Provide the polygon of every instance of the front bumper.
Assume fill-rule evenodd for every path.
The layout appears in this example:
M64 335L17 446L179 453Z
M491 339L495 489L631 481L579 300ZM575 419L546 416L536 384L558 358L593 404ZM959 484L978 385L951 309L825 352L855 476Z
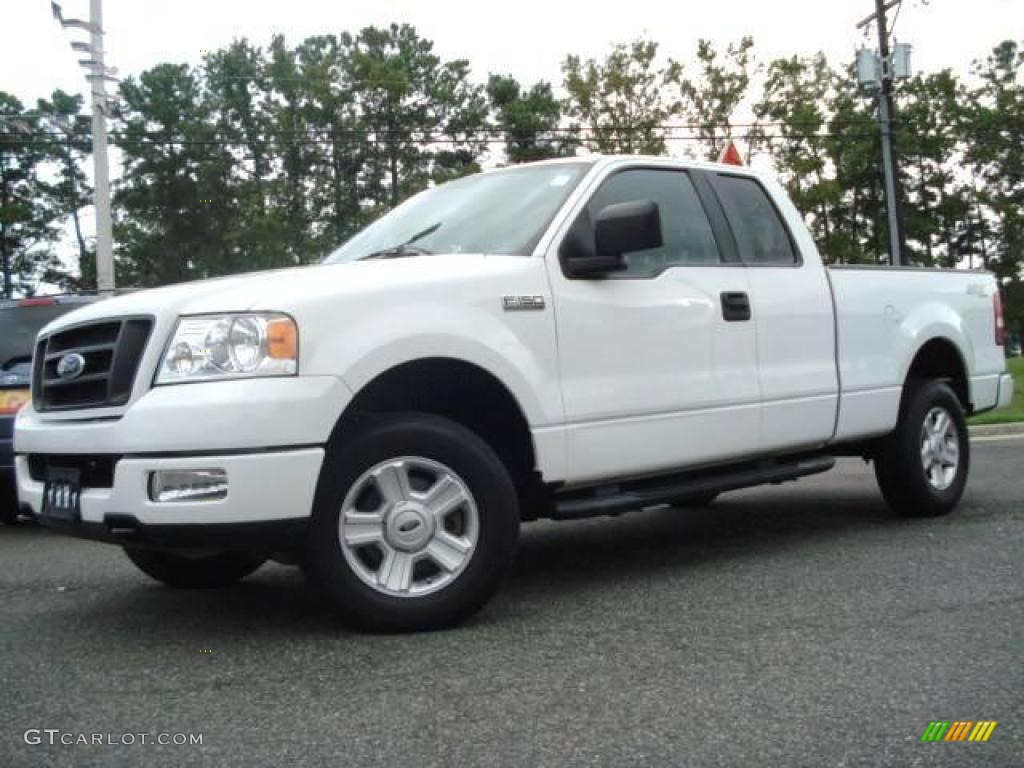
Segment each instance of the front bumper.
M261 522L308 517L311 513L313 498L324 454L322 446L300 449L238 454L218 454L198 456L124 456L116 461L111 487L83 487L79 503L82 523L103 525L111 529L129 527L125 522L134 520L136 526L171 525L218 525ZM226 497L217 501L155 502L149 498L149 476L157 470L221 468L228 474L228 491ZM41 512L45 482L31 476L28 456L16 456L16 468L19 500L37 515Z
M127 528L154 533L154 527L176 527L183 534L186 526L230 526L307 519L310 515L326 442L351 393L339 379L331 376L302 376L174 385L152 388L114 418L96 418L88 411L39 414L29 404L18 413L14 437L16 482L20 503L40 515L45 484L45 465L58 467L93 459L105 461L102 477L83 472L79 529L69 532L96 538ZM151 501L149 493L150 477L155 470L224 469L228 478L227 497L213 501Z

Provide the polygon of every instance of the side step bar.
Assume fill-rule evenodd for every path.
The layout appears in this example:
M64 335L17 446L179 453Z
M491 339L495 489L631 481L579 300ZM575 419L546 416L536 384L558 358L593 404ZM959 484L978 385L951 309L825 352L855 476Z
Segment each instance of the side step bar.
M827 471L836 464L833 456L814 456L805 458L761 461L717 469L703 470L664 477L601 486L583 491L574 491L561 496L556 496L551 518L557 520L568 520L615 514L647 507L679 501L707 494L733 490L770 483L776 484Z

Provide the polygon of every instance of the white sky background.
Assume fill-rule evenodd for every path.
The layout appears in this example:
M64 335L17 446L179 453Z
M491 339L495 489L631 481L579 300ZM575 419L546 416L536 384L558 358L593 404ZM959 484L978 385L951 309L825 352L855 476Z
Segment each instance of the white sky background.
M874 0L630 0L620 3L597 0L517 0L510 2L439 0L104 0L107 64L118 68L122 78L162 62L200 63L201 51L223 47L238 36L265 47L274 33L282 33L293 45L308 35L356 31L365 26L404 22L414 25L422 36L434 41L438 56L469 59L475 81L484 82L489 72L510 73L526 86L541 78L560 86L560 63L568 52L601 58L612 44L646 36L660 43L660 53L688 62L700 37L709 38L720 48L746 34L754 36L757 61L764 62L779 56L824 51L833 62L848 62L862 41L874 47L874 36L866 40L854 25L874 10ZM914 45L914 71L932 72L947 67L966 76L971 61L985 56L1001 39L1024 39L1024 0L906 0L895 29L895 38ZM85 79L68 41L88 39L84 31L62 30L51 14L49 0L0 0L0 89L13 93L28 107L57 88L86 94ZM88 18L89 0L61 0L65 18ZM83 210L83 224L91 235L92 215Z

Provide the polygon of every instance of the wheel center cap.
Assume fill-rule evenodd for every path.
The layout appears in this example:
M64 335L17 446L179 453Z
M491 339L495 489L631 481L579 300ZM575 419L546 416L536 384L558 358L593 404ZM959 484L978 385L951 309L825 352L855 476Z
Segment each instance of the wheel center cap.
M408 552L414 552L423 549L433 536L434 532L433 517L417 504L405 502L395 506L387 516L385 524L385 537L389 544L398 549Z

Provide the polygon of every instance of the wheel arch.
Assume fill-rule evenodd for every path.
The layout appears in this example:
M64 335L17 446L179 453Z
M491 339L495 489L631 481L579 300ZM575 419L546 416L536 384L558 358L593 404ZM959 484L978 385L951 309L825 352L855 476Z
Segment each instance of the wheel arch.
M330 441L343 439L346 431L361 420L374 414L409 412L429 413L450 419L471 430L491 446L506 465L516 481L520 483L534 479L538 467L538 453L525 409L510 388L496 375L477 363L450 357L425 357L403 362L381 371L367 381L357 390L336 423Z
M970 385L965 358L958 344L949 336L935 335L920 344L910 361L904 378L901 411L906 399L909 382L915 379L947 380L952 388L966 413L970 413L972 409Z

